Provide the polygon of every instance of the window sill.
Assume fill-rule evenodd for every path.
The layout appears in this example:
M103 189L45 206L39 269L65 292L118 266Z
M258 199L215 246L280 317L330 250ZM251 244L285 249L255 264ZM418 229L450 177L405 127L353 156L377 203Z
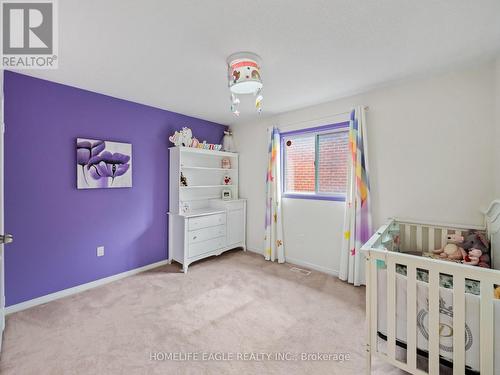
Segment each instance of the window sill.
M287 193L283 193L282 198L301 199L311 200L315 200L334 201L345 202L346 198L342 196L326 196L311 194L299 194Z

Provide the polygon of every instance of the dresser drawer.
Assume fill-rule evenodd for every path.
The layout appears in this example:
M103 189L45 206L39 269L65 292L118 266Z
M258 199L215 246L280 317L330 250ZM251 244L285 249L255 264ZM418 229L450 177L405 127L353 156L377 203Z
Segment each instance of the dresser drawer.
M225 236L221 237L199 242L193 243L188 244L188 257L190 258L216 250L223 248L226 244L226 240Z
M220 225L194 230L188 232L188 243L195 243L208 240L215 238L222 237L226 235L226 225Z
M197 230L197 229L209 227L218 226L226 223L226 216L225 212L220 214L217 214L198 217L190 218L188 221L188 227L189 231Z

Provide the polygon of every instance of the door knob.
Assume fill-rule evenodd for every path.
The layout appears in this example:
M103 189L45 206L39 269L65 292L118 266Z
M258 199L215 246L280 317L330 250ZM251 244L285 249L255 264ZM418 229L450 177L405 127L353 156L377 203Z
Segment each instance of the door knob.
M12 234L3 234L5 235L0 235L0 244L8 244L13 242L13 238L14 239Z

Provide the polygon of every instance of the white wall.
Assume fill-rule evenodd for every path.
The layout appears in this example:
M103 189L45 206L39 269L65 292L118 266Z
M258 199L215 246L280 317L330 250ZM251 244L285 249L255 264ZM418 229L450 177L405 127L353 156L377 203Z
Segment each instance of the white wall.
M240 196L248 198L248 248L262 252L263 239L265 188L264 183L267 159L266 127L274 125L287 129L315 126L342 120L346 115L332 116L349 110L359 104L370 106L367 117L370 173L371 178L374 226L379 226L389 217L394 216L440 222L482 224L481 208L485 208L493 197L495 184L493 147L494 139L494 86L495 63L483 63L477 66L460 69L429 78L409 80L362 94L234 127L235 138L240 152ZM312 266L334 273L338 270L344 204L336 202L288 199L283 202L285 249L288 260Z

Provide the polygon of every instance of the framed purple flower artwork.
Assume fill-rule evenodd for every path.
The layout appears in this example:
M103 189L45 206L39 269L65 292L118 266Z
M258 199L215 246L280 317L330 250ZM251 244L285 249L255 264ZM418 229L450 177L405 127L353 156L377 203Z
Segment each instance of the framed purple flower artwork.
M82 138L77 138L76 145L77 181L77 189L107 188L115 188L132 187L132 145L128 143L124 143Z

